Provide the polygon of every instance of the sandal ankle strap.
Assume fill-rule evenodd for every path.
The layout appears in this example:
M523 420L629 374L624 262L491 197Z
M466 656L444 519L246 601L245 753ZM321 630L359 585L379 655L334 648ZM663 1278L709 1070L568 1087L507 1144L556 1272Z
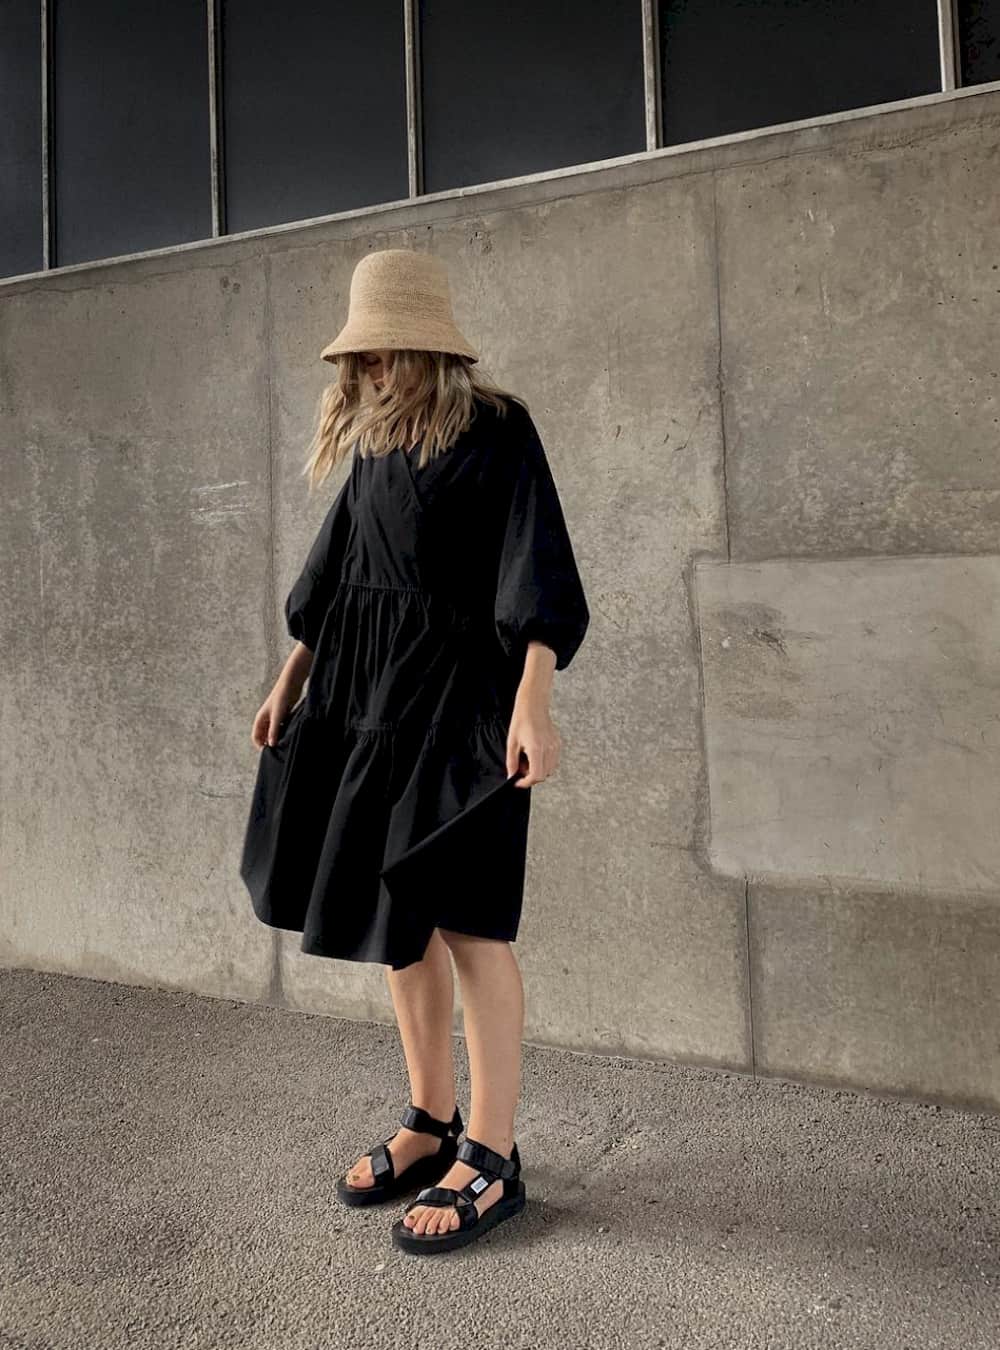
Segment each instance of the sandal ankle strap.
M515 1142L509 1159L478 1141L466 1137L458 1146L456 1159L468 1164L484 1174L495 1179L513 1179L520 1174L520 1159Z
M411 1102L404 1111L401 1118L401 1123L404 1127L419 1133L426 1133L442 1138L452 1135L457 1138L463 1130L463 1121L457 1105L451 1121L443 1121L430 1116L423 1108L415 1107Z

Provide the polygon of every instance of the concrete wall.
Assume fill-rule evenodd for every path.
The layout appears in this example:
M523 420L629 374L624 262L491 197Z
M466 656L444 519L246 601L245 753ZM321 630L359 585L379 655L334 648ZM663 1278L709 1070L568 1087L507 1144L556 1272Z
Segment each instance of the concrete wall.
M431 247L451 268L458 316L494 377L528 397L554 467L592 604L592 629L578 659L556 682L555 715L565 741L560 775L536 791L522 938L530 1040L1000 1108L1000 457L1000 195L1000 89L992 87L894 109L389 208L0 286L2 682L0 686L0 961L356 1017L392 1020L382 969L314 959L255 921L236 868L255 765L250 720L288 649L280 605L325 507L307 503L300 470L326 368L317 353L343 321L353 263L370 247Z

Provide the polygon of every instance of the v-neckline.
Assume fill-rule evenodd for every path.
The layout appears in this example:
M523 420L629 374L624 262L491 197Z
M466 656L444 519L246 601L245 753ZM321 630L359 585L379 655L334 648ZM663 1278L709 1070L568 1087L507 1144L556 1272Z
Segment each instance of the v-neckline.
M417 512L422 513L424 508L416 482L417 471L414 464L411 460L409 451L402 450L403 471ZM419 444L416 448L419 452Z

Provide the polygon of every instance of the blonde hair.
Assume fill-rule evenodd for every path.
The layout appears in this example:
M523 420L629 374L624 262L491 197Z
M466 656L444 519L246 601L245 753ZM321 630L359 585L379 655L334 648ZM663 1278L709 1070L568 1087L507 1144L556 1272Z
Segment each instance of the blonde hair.
M380 390L368 374L361 353L345 353L336 358L337 378L321 392L316 426L303 475L308 477L310 493L317 488L352 450L356 441L361 454L385 455L399 446L408 450L422 440L419 465L449 448L472 420L474 398L483 399L505 417L510 400L528 409L525 401L499 387L472 362L459 354L399 348L391 352Z

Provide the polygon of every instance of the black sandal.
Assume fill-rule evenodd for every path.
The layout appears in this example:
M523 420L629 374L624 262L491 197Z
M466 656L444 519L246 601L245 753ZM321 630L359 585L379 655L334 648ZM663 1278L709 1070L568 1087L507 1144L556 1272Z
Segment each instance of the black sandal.
M433 1186L423 1189L407 1208L406 1213L419 1205L457 1208L460 1218L460 1228L430 1235L417 1233L406 1227L401 1218L391 1229L392 1242L402 1250L422 1254L452 1250L467 1245L503 1221L520 1213L526 1205L525 1185L520 1179L521 1161L515 1142L509 1159L475 1140L467 1138L458 1147L455 1159L478 1169L478 1174L459 1190L447 1187ZM480 1216L474 1201L496 1180L503 1180L503 1195Z
M457 1148L457 1139L463 1129L462 1117L457 1106L450 1122L438 1120L410 1103L401 1117L401 1124L412 1131L439 1136L443 1142L435 1153L419 1158L396 1176L392 1157L386 1146L393 1136L377 1144L370 1150L373 1184L367 1187L353 1186L343 1175L337 1182L337 1195L345 1205L356 1206L380 1203L393 1199L403 1192L431 1181L443 1175L453 1163Z

